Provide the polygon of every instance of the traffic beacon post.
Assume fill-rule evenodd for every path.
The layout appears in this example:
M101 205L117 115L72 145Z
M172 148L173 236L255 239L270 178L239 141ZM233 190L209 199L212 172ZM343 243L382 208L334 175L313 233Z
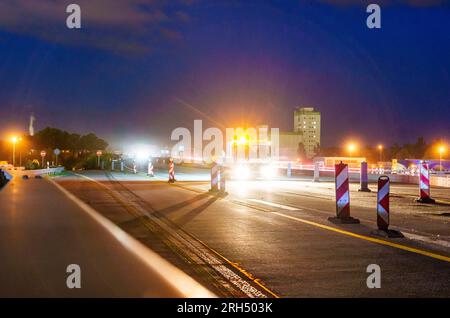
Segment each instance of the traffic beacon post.
M170 183L174 183L175 181L174 163L174 162L173 158L170 158L169 161L169 178L168 182Z
M154 177L154 168L152 162L151 158L150 160L149 158L148 165L148 171L147 175L151 177Z
M226 186L227 172L226 167L222 164L219 169L219 189L220 195L224 196L228 194L226 191Z
M217 162L215 161L213 161L211 168L211 187L209 191L211 192L215 192L215 193L219 191L219 166Z
M350 216L350 207L349 184L349 180L348 165L341 162L335 165L335 181L336 203L336 217L329 217L328 220L333 223L338 224L358 224L361 222L359 220Z
M399 238L404 237L401 232L389 229L390 219L390 206L389 202L390 188L390 180L388 176L380 176L378 179L377 205L377 225L378 229L371 232L373 234L384 237L395 238Z
M319 182L320 178L320 162L316 161L314 164L313 183L314 182Z
M44 168L44 160L46 156L46 151L42 150L40 153L41 157L41 167Z
M415 201L422 203L435 203L435 200L431 198L430 189L430 181L429 168L428 164L424 161L422 161L419 166L420 166L419 171L420 169L419 180L419 185L420 197Z
M371 191L368 187L368 166L367 162L361 162L360 171L360 187L358 191L363 192L371 192Z

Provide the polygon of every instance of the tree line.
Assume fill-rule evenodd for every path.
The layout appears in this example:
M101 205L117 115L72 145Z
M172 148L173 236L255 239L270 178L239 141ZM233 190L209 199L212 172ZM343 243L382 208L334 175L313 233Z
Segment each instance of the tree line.
M69 150L73 155L100 150L105 150L109 144L104 140L91 133L85 135L81 135L76 133L71 133L55 128L48 127L38 132L31 138L34 149L52 149Z
M43 149L46 153L44 167L47 161L51 164L56 162L56 156L53 154L55 149L62 151L58 157L58 164L64 166L68 169L77 168L89 168L96 165L96 151L99 150L105 151L109 144L103 139L100 138L93 133L89 133L84 135L69 132L56 128L48 127L39 131L32 136L26 135L20 136L20 140L16 145L16 164L21 164L31 169L42 167L42 162L40 154ZM6 160L12 163L12 143L8 140L4 140L0 145L0 160Z

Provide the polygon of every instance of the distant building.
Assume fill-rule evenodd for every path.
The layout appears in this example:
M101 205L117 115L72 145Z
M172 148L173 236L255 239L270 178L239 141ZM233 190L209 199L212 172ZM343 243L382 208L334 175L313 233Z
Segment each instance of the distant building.
M321 130L321 113L310 106L309 108L297 108L294 112L294 132L300 133L303 136L302 141L306 152L306 156L310 158L314 157L316 147L320 146Z

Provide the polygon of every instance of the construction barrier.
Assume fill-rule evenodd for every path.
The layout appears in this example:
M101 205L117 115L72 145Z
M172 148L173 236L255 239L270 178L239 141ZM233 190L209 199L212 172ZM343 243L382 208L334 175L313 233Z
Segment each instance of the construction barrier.
M213 162L211 169L211 186L210 190L211 192L215 192L219 191L219 164L218 166L217 162Z
M291 177L292 173L292 166L291 162L288 162L287 167L287 177Z
M371 191L368 187L368 166L367 162L361 162L360 171L360 187L358 191L365 192L371 192Z
M380 176L378 179L377 205L377 224L378 230L372 231L373 234L384 237L395 238L399 238L404 237L401 232L389 229L390 221L390 180L388 176Z
M174 183L175 181L174 163L174 162L172 158L169 161L169 178L168 182L170 183Z
M387 231L389 226L389 198L390 186L389 177L385 176L380 176L378 180L377 206L377 223L378 229L382 230Z
M421 162L420 165L419 185L420 197L415 201L419 202L424 203L435 203L435 200L431 198L430 189L430 179L428 163L424 162Z
M317 160L314 164L314 169L313 182L319 182L320 174L320 162L317 162Z
M337 223L354 224L359 223L359 220L350 216L350 206L349 183L349 178L348 165L341 162L341 163L335 165L335 179L336 201L336 212L337 216L328 218L330 222Z
M151 177L154 177L154 168L151 160L149 160L148 165L148 171L147 175Z
M226 182L227 176L226 167L222 165L221 165L219 169L219 183L220 181L219 188L220 194L226 194Z

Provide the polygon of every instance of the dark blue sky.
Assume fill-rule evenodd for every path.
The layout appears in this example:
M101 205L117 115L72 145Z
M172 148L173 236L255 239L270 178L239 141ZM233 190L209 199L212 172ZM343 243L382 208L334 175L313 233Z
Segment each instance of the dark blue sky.
M130 0L112 4L104 0L79 0L82 10L82 30L70 30L65 27L65 1L42 0L36 5L24 0L0 1L0 86L1 134L14 130L26 130L28 117L33 111L38 130L49 125L83 133L93 131L115 142L129 138L168 139L172 129L181 126L191 128L195 119L204 119L205 126L232 127L265 123L283 130L292 130L292 110L298 106L312 106L322 111L322 142L326 145L337 144L350 137L356 137L366 143L386 143L411 141L420 136L450 139L450 7L448 2L418 1L381 1L382 15L382 30L371 30L366 27L365 5L354 4L362 1L190 1L186 0L166 1Z

